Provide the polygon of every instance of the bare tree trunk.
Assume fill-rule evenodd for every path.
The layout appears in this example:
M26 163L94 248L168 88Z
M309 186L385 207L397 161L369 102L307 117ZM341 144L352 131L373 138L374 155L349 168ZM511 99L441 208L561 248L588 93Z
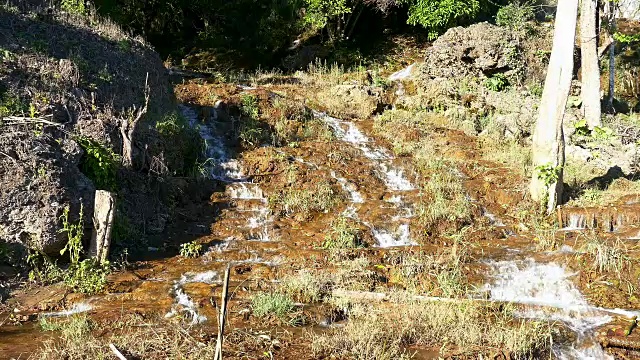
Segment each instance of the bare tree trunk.
M534 170L530 187L531 196L536 201L547 201L547 212L552 212L561 198L562 192L562 177L564 162L564 138L562 124L566 105L570 89L573 72L573 55L578 7L578 0L559 0L556 14L553 45L537 120L533 137L533 162Z
M611 44L609 48L609 84L608 105L610 109L613 109L614 98L615 76L615 39L613 39ZM616 30L615 25L616 18L615 13L615 4L613 0L609 0L609 30L612 37Z
M581 50L581 73L582 77L581 96L585 119L590 129L592 129L596 126L601 126L601 110L600 87L600 73L597 48L596 19L597 0L581 0L580 20Z
M138 109L134 106L130 113L130 117L126 118L120 119L120 130L122 138L122 162L124 166L129 168L133 166L133 146L136 127L138 123L147 112L150 95L150 89L148 83L148 74L147 72L145 83L145 102L144 106Z
M95 194L95 202L93 220L93 230L92 237L89 249L89 255L100 263L105 263L108 259L115 212L115 198L112 192L101 190L97 190Z

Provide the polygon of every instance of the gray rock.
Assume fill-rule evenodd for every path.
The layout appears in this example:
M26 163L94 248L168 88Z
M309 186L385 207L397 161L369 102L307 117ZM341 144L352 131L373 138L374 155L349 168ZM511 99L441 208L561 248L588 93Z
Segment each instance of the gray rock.
M51 135L46 134L36 137L27 130L22 132L17 130L10 132L4 132L0 138L0 150L7 155L0 157L0 240L11 242L18 242L28 247L40 250L48 254L54 254L65 246L67 239L66 234L60 232L61 226L60 218L64 208L69 207L70 222L77 222L81 203L84 208L84 223L89 226L93 208L93 198L95 189L91 181L79 171L78 166L82 149L73 141L68 139L57 142Z

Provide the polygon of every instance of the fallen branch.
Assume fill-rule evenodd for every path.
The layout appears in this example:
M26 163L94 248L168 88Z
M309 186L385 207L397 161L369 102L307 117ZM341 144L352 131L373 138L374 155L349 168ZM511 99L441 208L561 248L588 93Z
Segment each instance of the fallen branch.
M20 117L16 116L10 116L8 117L4 117L0 119L0 121L4 122L8 122L12 123L17 124L36 123L40 123L52 126L60 127L64 127L64 124L54 122L46 120L43 118ZM52 117L52 115L48 115L45 117ZM10 124L8 125L14 125Z
M111 344L110 342L109 347L113 353L118 359L123 360L127 360L123 355L115 346L112 342Z

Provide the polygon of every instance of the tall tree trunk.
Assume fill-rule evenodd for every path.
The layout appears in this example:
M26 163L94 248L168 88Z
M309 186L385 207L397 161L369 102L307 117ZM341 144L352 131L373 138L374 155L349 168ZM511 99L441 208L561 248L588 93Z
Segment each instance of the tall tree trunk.
M596 126L601 126L600 74L597 46L596 19L597 0L581 0L580 20L581 50L581 73L582 77L581 96L585 119L590 129L592 129Z
M530 194L535 201L547 201L547 210L550 214L555 208L561 198L562 192L562 178L564 162L564 137L562 125L566 105L570 89L573 72L573 55L578 7L579 0L559 0L556 14L553 45L537 120L533 137L533 163L534 169L530 187Z
M609 84L608 105L610 109L613 109L614 98L615 80L615 39L613 39L611 44L609 48ZM608 9L609 13L609 30L612 37L616 30L616 25L615 2L612 0L610 0Z

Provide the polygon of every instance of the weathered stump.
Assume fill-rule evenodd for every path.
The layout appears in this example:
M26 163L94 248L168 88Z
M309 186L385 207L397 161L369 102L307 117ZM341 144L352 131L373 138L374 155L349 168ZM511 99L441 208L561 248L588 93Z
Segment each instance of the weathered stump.
M93 219L93 230L92 237L89 249L89 256L97 260L101 263L107 262L111 241L111 235L113 226L115 210L115 197L113 193L103 190L97 190L95 194L95 203Z

